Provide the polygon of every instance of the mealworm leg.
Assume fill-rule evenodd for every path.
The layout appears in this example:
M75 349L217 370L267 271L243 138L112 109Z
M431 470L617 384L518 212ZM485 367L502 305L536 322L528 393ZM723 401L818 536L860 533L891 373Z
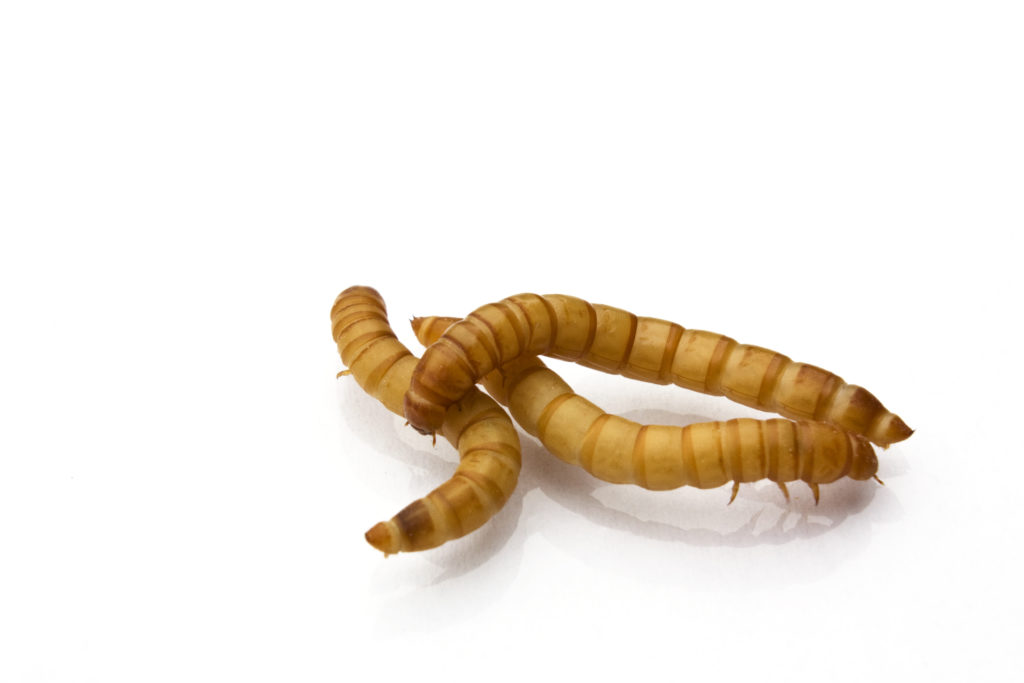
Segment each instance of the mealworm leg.
M336 378L339 378L343 376L347 376L352 374L351 370L346 369L339 372L336 376Z
M738 493L740 486L740 482L735 480L732 490L730 499L727 505L731 505L735 499Z
M436 432L431 432L432 440L432 446L436 446ZM404 424L404 426L409 426L410 423L407 419Z
M437 445L437 432L430 432L430 445ZM406 424L402 425L404 427L409 427L409 420L406 420ZM461 410L463 409L458 409Z
M814 496L816 506L820 500L820 496L819 485L816 483L808 483L809 486Z
M873 478L881 485L885 486L885 484L877 475L873 475Z
M787 488L784 482L776 482L778 487L782 492L787 502L791 501L790 500L790 496Z

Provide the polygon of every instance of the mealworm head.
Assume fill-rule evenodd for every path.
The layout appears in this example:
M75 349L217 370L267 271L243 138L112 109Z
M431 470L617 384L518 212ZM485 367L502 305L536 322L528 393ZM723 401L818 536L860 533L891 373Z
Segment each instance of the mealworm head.
M432 434L439 430L444 421L446 409L435 402L427 400L412 388L406 394L404 399L403 412L409 423L418 433L426 435Z
M852 439L854 448L850 470L848 476L855 480L866 480L875 477L878 469L878 459L873 447L866 439L859 437Z

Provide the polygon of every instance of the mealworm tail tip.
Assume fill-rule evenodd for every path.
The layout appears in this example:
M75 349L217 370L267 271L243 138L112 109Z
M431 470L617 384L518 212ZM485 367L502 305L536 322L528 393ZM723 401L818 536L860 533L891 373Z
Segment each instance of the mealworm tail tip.
M377 524L365 533L365 539L371 546L384 553L386 557L399 551L400 545L395 535L389 527L388 523L382 522Z

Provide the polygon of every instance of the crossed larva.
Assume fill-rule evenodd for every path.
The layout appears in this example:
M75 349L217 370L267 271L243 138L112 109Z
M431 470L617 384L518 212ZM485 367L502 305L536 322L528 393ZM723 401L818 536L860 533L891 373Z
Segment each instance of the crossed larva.
M878 463L874 450L866 439L825 423L779 419L758 420L745 418L689 425L685 427L641 424L607 413L578 394L538 358L529 356L514 360L482 378L482 384L493 397L506 406L523 429L540 440L547 450L569 464L578 465L599 479L613 483L630 483L656 491L688 486L713 489L733 480L732 503L741 483L766 479L776 482L788 499L787 481L806 481L817 500L820 486L846 476L860 481L875 477ZM431 317L413 319L412 324L419 341L428 346L459 319Z
M447 408L486 374L519 357L543 355L572 361L603 371L661 384L672 383L704 393L725 396L742 404L791 418L828 422L884 447L909 437L913 432L899 417L886 410L877 398L862 387L846 384L838 375L808 364L796 363L782 354L759 347L738 343L725 335L684 328L676 324L563 295L520 294L479 308L452 326L427 350L415 368L403 411L412 426L423 433L435 432Z
M388 521L379 523L366 532L366 541L386 554L428 549L464 535L481 526L505 504L515 487L521 467L520 443L515 429L507 414L490 398L474 388L453 407L440 426L440 433L459 450L460 461L452 478L421 499L413 502ZM417 359L396 338L388 322L383 300L374 289L359 286L347 289L338 296L331 310L332 332L343 361L360 386L390 410L399 415Z

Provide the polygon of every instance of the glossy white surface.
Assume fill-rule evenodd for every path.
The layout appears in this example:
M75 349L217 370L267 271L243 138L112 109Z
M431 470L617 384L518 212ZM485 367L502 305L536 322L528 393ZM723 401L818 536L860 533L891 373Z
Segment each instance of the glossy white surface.
M1022 482L1019 246L1011 241L1024 223L1021 7L1014 3L660 3L239 3L13 3L0 11L0 199L3 348L0 363L0 681L448 680L452 677L741 680L990 680L1021 663ZM334 295L353 283L380 289L402 341L419 349L406 321L413 315L458 314L519 291L562 292L732 336L824 367L870 389L918 432L880 455L884 486L849 482L823 487L820 506L797 484L788 505L772 484L746 486L728 507L729 489L656 493L603 483L550 457L526 436L521 484L505 509L482 530L434 551L385 559L363 542L363 532L450 476L455 451L418 435L343 377L327 317ZM679 424L758 413L722 400L556 364L580 394L636 420Z

